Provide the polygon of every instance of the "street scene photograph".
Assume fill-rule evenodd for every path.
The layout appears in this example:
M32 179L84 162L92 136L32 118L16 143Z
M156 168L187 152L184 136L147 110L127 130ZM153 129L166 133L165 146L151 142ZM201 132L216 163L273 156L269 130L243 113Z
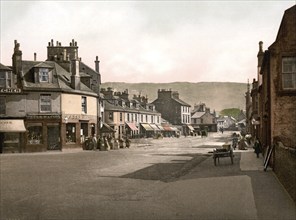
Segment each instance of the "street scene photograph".
M220 220L296 220L296 0L219 1L175 1L171 0L151 1L122 0L118 1L57 1L16 1L0 0L0 220Z

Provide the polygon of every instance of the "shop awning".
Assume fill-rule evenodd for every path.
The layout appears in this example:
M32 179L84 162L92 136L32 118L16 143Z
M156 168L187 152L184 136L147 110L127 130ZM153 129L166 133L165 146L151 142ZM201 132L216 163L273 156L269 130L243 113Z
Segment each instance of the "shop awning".
M155 131L159 131L160 130L156 124L150 124L150 125Z
M138 129L136 125L134 124L136 123L126 123L130 129L134 131L138 131Z
M146 123L141 123L141 126L147 131L154 131L154 130L148 123L144 124Z
M179 131L178 128L174 127L172 127L170 128L174 131Z
M187 125L190 130L193 131L194 131L194 129L191 125Z
M163 131L164 130L163 126L159 125L156 126L160 129L159 130Z
M5 120L0 120L0 132L26 132L26 129L24 125L24 120L20 119L9 119Z
M163 126L164 131L173 131L171 127L169 126Z
M114 133L115 132L113 128L111 128L108 124L104 123L103 124L103 125L101 129L100 130L101 133Z

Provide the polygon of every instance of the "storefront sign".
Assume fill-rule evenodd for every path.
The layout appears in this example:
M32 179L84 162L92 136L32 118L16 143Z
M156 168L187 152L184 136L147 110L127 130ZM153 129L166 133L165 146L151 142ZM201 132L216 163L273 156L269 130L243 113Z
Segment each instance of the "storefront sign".
M96 117L93 117L88 115L72 114L68 114L63 116L64 120L68 121L69 120L87 120L96 119Z
M15 119L11 119L7 120L0 120L0 132L25 132L26 130L25 125L24 127L24 122L23 120Z
M0 91L0 93L21 93L21 89L15 88L1 88Z
M27 115L27 119L59 119L62 117L59 115Z

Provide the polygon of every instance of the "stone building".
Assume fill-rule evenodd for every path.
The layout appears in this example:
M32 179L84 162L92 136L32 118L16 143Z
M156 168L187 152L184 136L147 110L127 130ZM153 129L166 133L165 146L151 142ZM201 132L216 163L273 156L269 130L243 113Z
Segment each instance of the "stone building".
M296 5L285 11L284 15L281 22L275 42L267 48L263 54L262 64L259 72L257 89L258 93L257 99L258 101L258 130L257 134L265 150L270 146L274 147L273 155L270 163L279 179L296 202L296 177L295 173L296 161L296 72Z
M210 111L210 108L207 108L205 104L206 103L195 104L194 108L191 113L191 123L194 129L194 130L198 132L202 130L206 130L210 132L217 132L217 123L215 110L212 114Z
M176 91L169 90L163 89L159 89L158 92L158 98L151 103L155 105L156 110L161 113L162 117L170 123L174 125L179 127L183 134L189 134L193 129L191 125L190 127L191 121L191 109L190 111L191 106L179 98L179 93Z
M96 134L98 130L98 123L99 119L98 115L99 97L98 91L100 84L100 73L98 72L98 60L96 59L96 67L97 71L93 70L81 61L78 57L78 48L77 43L73 40L70 46L63 46L58 41L56 46L53 45L53 41L49 42L48 51L48 57L46 61L37 61L37 55L34 53L34 60L27 61L22 59L22 52L20 49L20 44L15 41L15 46L12 58L12 65L10 74L10 78L6 78L6 83L1 82L1 90L0 97L2 109L0 123L6 118L13 122L12 119L19 118L24 124L26 131L21 134L18 152L34 152L52 150L60 150L64 148L81 147L86 137L91 136ZM0 132L4 132L4 152L15 151L10 149L11 136L0 124Z
M106 89L102 88L101 91L105 107L104 110L105 117L105 121L111 128L115 130L115 134L114 135L116 139L128 136L131 137L151 137L162 131L163 129L161 126L161 114L155 110L155 106L148 102L148 98L143 96L134 96L133 98L129 98L128 90L121 92L116 92L111 88Z

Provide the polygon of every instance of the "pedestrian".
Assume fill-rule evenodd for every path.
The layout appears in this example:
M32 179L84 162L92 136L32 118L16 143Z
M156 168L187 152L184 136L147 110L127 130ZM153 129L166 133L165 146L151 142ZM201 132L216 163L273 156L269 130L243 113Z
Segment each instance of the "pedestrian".
M259 154L261 153L261 144L259 140L258 139L257 137L254 144L254 148L253 146L254 150L255 154L256 152L257 158L259 158Z

